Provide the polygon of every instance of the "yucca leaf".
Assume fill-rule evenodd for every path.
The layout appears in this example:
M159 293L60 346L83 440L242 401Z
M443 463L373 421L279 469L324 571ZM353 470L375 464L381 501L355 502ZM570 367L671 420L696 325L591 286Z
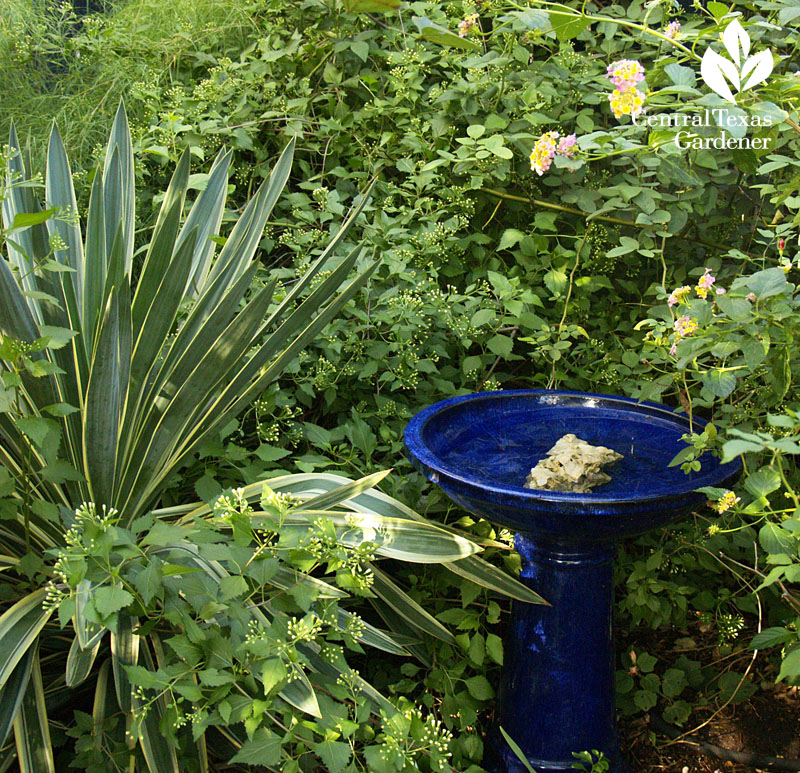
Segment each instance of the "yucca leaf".
M30 678L18 712L14 721L14 727L18 761L20 773L55 773L55 767L44 695L44 691L38 653L33 658Z
M72 286L77 309L82 307L84 270L83 249L80 227L77 222L66 222L63 216L69 211L77 218L78 208L73 186L71 169L60 134L54 123L49 139L47 155L45 198L49 206L60 208L62 217L47 221L49 233L59 235L66 245L66 249L54 252L54 256L57 261L71 267L74 271L68 273L64 280Z
M139 621L125 613L120 613L117 617L117 631L111 633L111 640L112 664L117 702L122 712L128 716L132 710L132 687L125 668L127 666L134 666L138 664L139 644L141 638L133 633L134 625Z
M117 291L113 289L107 304L91 366L91 373L87 390L83 430L83 444L84 474L87 480L91 499L98 505L113 503L113 498L121 406L123 397L120 380L119 339L119 304Z
M249 387L246 387L247 380L255 376L258 371L253 368L254 363L259 362L258 355L254 356L213 403L205 405L202 410L206 418L197 424L197 428L175 455L173 464L178 464L203 438L207 437L237 414L253 401L283 370L288 364L351 299L366 282L378 264L373 264L353 281L310 322L308 326L274 359Z
M205 189L200 193L186 219L177 241L179 247L186 235L194 228L198 228L198 232L190 279L183 293L190 297L198 297L207 277L216 244L209 238L218 232L222 220L227 192L229 169L233 151L222 150L213 163Z
M182 153L164 197L148 248L133 300L132 309L133 330L138 337L148 315L152 319L152 310L157 307L159 291L164 283L172 281L171 275L177 267L174 262L177 257L176 240L182 215L189 177L190 165L190 153L188 148ZM177 292L173 290L170 295L170 300L177 298L178 304L183 296L183 290L189 279L184 279L184 283ZM192 236L192 249L186 270L188 278L194 250L196 231ZM162 291L161 301L165 295Z
M150 773L180 773L176 752L159 727L161 719L166 711L166 700L162 695L151 701L143 719L138 722L139 741L148 769ZM142 647L141 653L144 657L144 665L151 671L156 671L156 666L148 647ZM134 715L139 715L142 710L142 702L135 692L132 696L132 706Z
M374 543L378 555L414 563L438 563L458 560L482 549L472 541L448 532L430 523L381 516L374 513L347 512L330 510L314 511L295 509L281 518L280 530L283 534L296 530L303 535L320 517L333 523L339 543L355 549L365 542ZM278 530L276 519L268 513L257 511L251 516L251 521L260 528Z
M218 302L211 313L207 314L204 307L205 296L201 297L195 304L166 354L160 371L153 380L149 400L154 395L171 398L195 369L204 355L219 338L230 323L251 283L257 269L257 265L253 265L237 280ZM269 285L264 301L269 305L275 286L274 282Z
M130 380L130 389L128 410L138 411L139 399L146 387L148 374L159 356L174 324L191 265L194 249L196 231L193 231L178 250L153 298L144 320L137 327L135 301L132 310L132 327L136 340L131 359Z
M426 648L421 642L421 636L418 628L412 626L391 607L378 597L370 597L369 602L395 637L400 636L407 650L421 663L429 668L433 665Z
M248 347L269 303L271 292L265 288L234 319L202 358L195 369L161 413L151 410L146 422L139 431L136 444L130 454L129 463L118 489L121 496L127 497L119 509L132 519L138 515L149 500L154 489L173 467L167 463L173 447L180 443L182 435L192 423L191 418L208 393L226 382L231 365L239 360Z
M372 587L373 592L399 615L405 619L411 626L450 644L455 644L455 639L452 633L400 588L384 573L373 565L374 581Z
M66 685L69 687L75 687L82 683L88 676L94 664L102 639L99 639L94 646L86 650L80 648L77 636L73 640L68 654L66 666Z
M32 646L27 651L8 678L6 682L0 690L0 747L4 746L17 714L28 686L32 666L36 652L36 648Z
M107 715L108 701L108 683L110 668L110 662L107 658L102 664L98 672L97 678L95 686L92 715L93 719L93 726L94 744L96 749L101 749L103 742L103 727Z
M345 483L317 496L304 500L299 509L306 510L325 510L335 505L345 502L361 493L378 485L386 476L390 474L391 470L384 470L364 477L358 480Z
M52 614L52 609L44 609L43 605L47 591L42 588L29 594L5 611L0 618L0 687L4 685L17 665L36 640L42 629Z
M106 629L88 621L84 613L86 606L91 599L95 587L88 579L83 579L77 584L75 595L75 613L72 619L74 631L80 647L85 650L93 648L104 635Z
M405 656L409 654L408 650L394 639L391 634L376 627L360 619L359 625L362 631L357 640L371 647L393 654ZM353 617L352 613L340 608L337 613L338 617L338 623L340 630L348 630L348 620Z
M317 594L318 598L348 598L348 593L317 578L286 566L279 566L275 573L271 576L269 582L279 588L288 589L303 585L313 588Z
M0 257L0 331L18 340L31 342L38 337L38 327L28 301L16 281L12 272L5 260Z
M298 331L307 326L310 319L331 297L349 274L360 254L360 250L356 247L330 275L318 285L291 315L273 332L269 336L268 340L262 345L257 354L248 364L248 369L254 373L259 368L290 342ZM266 332L268 328L266 323L261 330Z
M98 320L103 310L102 306L108 266L108 253L106 241L105 209L102 176L96 173L92 185L86 222L85 265L82 330L89 342L94 340Z
M268 179L264 181L243 212L228 238L208 276L207 284L213 283L215 278L222 273L228 276L228 284L232 283L246 268L253 256L267 220L285 185L291 169L296 141L292 138L284 149L272 170Z
M12 229L17 215L36 213L42 210L29 187L18 185L11 185L11 183L29 180L23 157L22 149L18 141L13 122L9 132L9 145L10 155L7 165L7 183L9 187L7 194L2 202L3 221L5 229ZM14 234L14 240L7 239L6 243L9 261L18 270L22 289L26 292L35 292L37 289L35 276L33 272L34 260L37 258L33 227ZM27 301L32 314L39 324L42 320L39 310L38 301L29 297ZM45 227L39 223L40 228Z
M116 232L117 224L122 225L123 261L126 275L130 276L134 244L135 208L135 185L133 152L129 128L124 104L120 102L111 131L104 163L103 176L106 226L112 230L106 244L110 246ZM117 157L115 162L114 157L116 152Z
M475 555L442 564L444 568L473 581L488 589L527 603L548 604L545 600L527 586L501 569ZM278 492L305 498L310 492L319 495L323 492L329 492L347 483L348 479L332 473L312 473L277 477L265 482L269 487ZM372 487L352 497L347 502L347 508L360 512L376 513L390 517L426 521L422 517L404 504ZM244 488L244 496L249 500L259 498L260 492L259 483ZM440 527L455 534L444 525Z
M125 226L122 216L122 175L119 148L110 144L106 157L103 178L104 221L106 226L106 253L110 254L114 241L119 233L123 269L127 269L125 257Z
M514 599L528 603L549 605L549 603L538 594L527 586L498 567L475 556L471 556L464 559L442 564L444 568L483 587Z

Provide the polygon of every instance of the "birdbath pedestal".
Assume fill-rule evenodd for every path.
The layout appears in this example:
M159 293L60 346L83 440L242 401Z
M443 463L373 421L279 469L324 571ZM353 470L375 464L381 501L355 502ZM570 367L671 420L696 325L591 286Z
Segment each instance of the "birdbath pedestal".
M676 520L705 501L697 487L731 485L742 471L738 461L723 465L709 454L703 457L701 471L689 474L668 464L686 444L680 438L691 430L689 419L661 405L612 396L545 390L521 390L479 393L444 400L419 412L406 427L405 444L415 466L465 510L516 531L515 546L522 559L521 581L541 595L551 606L514 602L510 625L505 638L505 659L499 693L497 725L517 744L536 773L573 772L574 752L599 749L610 761L610 773L628 773L621 758L615 718L612 563L620 539L648 532ZM591 444L606 446L623 455L623 459L606 470L613 479L589 493L564 493L523 488L528 472L564 434L572 433ZM526 773L526 768L495 728L493 745L494 767L503 773ZM695 419L695 430L704 423Z

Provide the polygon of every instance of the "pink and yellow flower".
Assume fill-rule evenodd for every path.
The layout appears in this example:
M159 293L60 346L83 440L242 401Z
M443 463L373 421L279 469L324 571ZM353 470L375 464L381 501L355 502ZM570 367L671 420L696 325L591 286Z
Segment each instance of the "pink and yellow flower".
M642 113L645 98L645 94L634 86L630 86L624 90L616 89L609 95L609 100L612 111L617 118L621 118L624 115L629 115L635 117Z
M465 17L459 24L459 37L466 37L471 29L477 25L479 16L476 12Z
M575 133L561 138L556 149L556 153L568 158L573 158L576 152L577 138Z
M615 62L609 65L607 71L607 76L610 80L620 92L624 92L640 83L645 77L644 67L637 60L623 59Z
M729 510L742 500L731 491L728 491L715 502L711 503L711 507L718 513L721 514Z
M555 130L542 134L535 144L531 152L530 157L531 169L541 176L550 168L553 158L557 151L557 142L559 135Z
M697 330L698 326L696 320L692 319L687 315L684 315L675 320L674 325L674 329L677 339L679 340L688 336Z
M668 306L672 307L680 303L684 303L691 290L690 286L681 286L672 291L668 300Z
M664 30L664 35L671 40L676 40L681 30L681 24L679 20L674 20L670 22Z
M701 298L705 299L716 281L714 276L710 274L711 269L706 267L704 275L698 280L698 283L695 289L698 296Z

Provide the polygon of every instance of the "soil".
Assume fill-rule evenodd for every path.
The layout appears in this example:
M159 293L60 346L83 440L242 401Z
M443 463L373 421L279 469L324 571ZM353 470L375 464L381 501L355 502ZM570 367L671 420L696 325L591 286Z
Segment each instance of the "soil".
M728 750L797 761L796 770L800 770L800 688L775 683L776 667L765 654L759 653L751 670L753 681L761 687L748 701L725 706L711 705L696 708L686 724L678 730L688 736L684 739L672 741L664 734L654 732L649 714L622 718L620 724L624 756L631 765L633 773L743 773L755 771L772 771L778 768L739 764L699 751L696 742L700 740ZM671 660L671 639L687 636L687 632L675 632L674 638L655 632L637 632L636 640L627 642L627 648L642 648L664 661ZM690 657L712 664L719 658L720 670L725 667L711 635L703 638L703 631L694 630L690 633L699 645ZM747 642L752 637L743 632L740 639ZM749 653L743 652L744 662L749 662Z

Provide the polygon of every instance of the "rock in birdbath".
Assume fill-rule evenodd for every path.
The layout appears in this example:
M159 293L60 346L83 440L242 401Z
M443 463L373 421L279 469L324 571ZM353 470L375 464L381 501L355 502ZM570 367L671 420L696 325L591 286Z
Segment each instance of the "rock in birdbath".
M600 469L621 459L622 455L607 447L591 445L572 434L565 434L548 452L546 458L540 461L530 472L523 487L532 489L579 493L588 493L592 488L609 482L612 478Z

